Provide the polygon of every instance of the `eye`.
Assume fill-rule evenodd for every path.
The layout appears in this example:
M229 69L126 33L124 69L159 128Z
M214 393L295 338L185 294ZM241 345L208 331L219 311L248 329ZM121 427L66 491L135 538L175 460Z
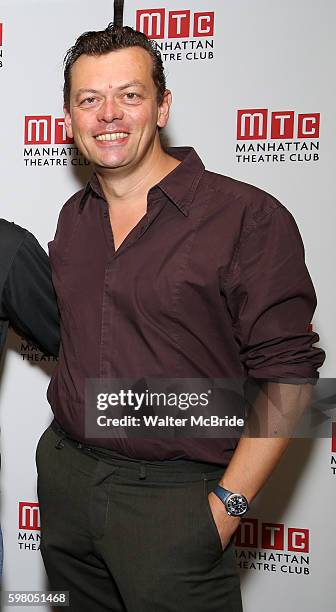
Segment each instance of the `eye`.
M84 99L79 103L82 105L84 104L91 105L96 101L96 98L94 97L88 97Z
M139 102L140 100L140 95L134 92L128 92L124 94L125 100L131 102Z

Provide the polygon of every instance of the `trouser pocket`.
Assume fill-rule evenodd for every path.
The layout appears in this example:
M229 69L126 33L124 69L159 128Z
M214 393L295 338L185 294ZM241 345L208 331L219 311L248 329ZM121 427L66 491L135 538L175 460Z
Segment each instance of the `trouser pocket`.
M220 536L209 502L208 496L210 492L212 492L217 485L220 477L214 480L210 480L204 475L203 482L203 493L205 512L207 517L209 528L213 535L215 545L219 553L222 554L224 551L221 540Z

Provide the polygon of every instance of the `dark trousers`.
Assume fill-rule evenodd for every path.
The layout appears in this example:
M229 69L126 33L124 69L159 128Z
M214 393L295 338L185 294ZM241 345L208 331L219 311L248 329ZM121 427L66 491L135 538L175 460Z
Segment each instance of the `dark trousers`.
M223 468L190 461L146 462L90 451L69 440L60 441L61 436L50 426L42 436L37 448L38 488L41 516L41 551L52 590L67 590L70 594L70 609L79 612L242 612L239 580L232 543L223 551L207 498L208 492L214 488L223 472Z

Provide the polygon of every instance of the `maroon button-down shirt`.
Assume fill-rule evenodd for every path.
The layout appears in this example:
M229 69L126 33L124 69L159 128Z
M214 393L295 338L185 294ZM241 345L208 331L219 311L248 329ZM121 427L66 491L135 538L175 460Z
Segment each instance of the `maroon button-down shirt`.
M227 465L237 441L230 439L84 439L84 399L86 378L240 378L247 377L277 380L316 378L318 368L324 361L324 351L312 346L319 337L308 330L316 304L314 289L305 265L303 244L293 217L276 199L255 187L205 170L201 160L192 148L173 148L168 152L183 163L149 191L147 212L115 252L107 202L95 175L86 188L70 198L61 211L55 239L49 244L53 278L60 308L62 346L58 368L50 384L48 396L57 421L75 439L111 449L130 457L152 460L184 458Z

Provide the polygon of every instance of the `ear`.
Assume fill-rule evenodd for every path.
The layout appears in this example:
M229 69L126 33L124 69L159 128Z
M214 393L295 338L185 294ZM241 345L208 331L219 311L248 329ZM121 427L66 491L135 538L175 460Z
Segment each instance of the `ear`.
M64 110L65 124L67 135L69 138L73 138L73 132L72 127L71 116L70 111L66 108L68 107L64 106L63 109Z
M166 90L163 96L163 100L161 104L158 108L158 115L157 126L161 128L164 128L167 124L168 123L170 107L172 102L172 95L170 90Z

